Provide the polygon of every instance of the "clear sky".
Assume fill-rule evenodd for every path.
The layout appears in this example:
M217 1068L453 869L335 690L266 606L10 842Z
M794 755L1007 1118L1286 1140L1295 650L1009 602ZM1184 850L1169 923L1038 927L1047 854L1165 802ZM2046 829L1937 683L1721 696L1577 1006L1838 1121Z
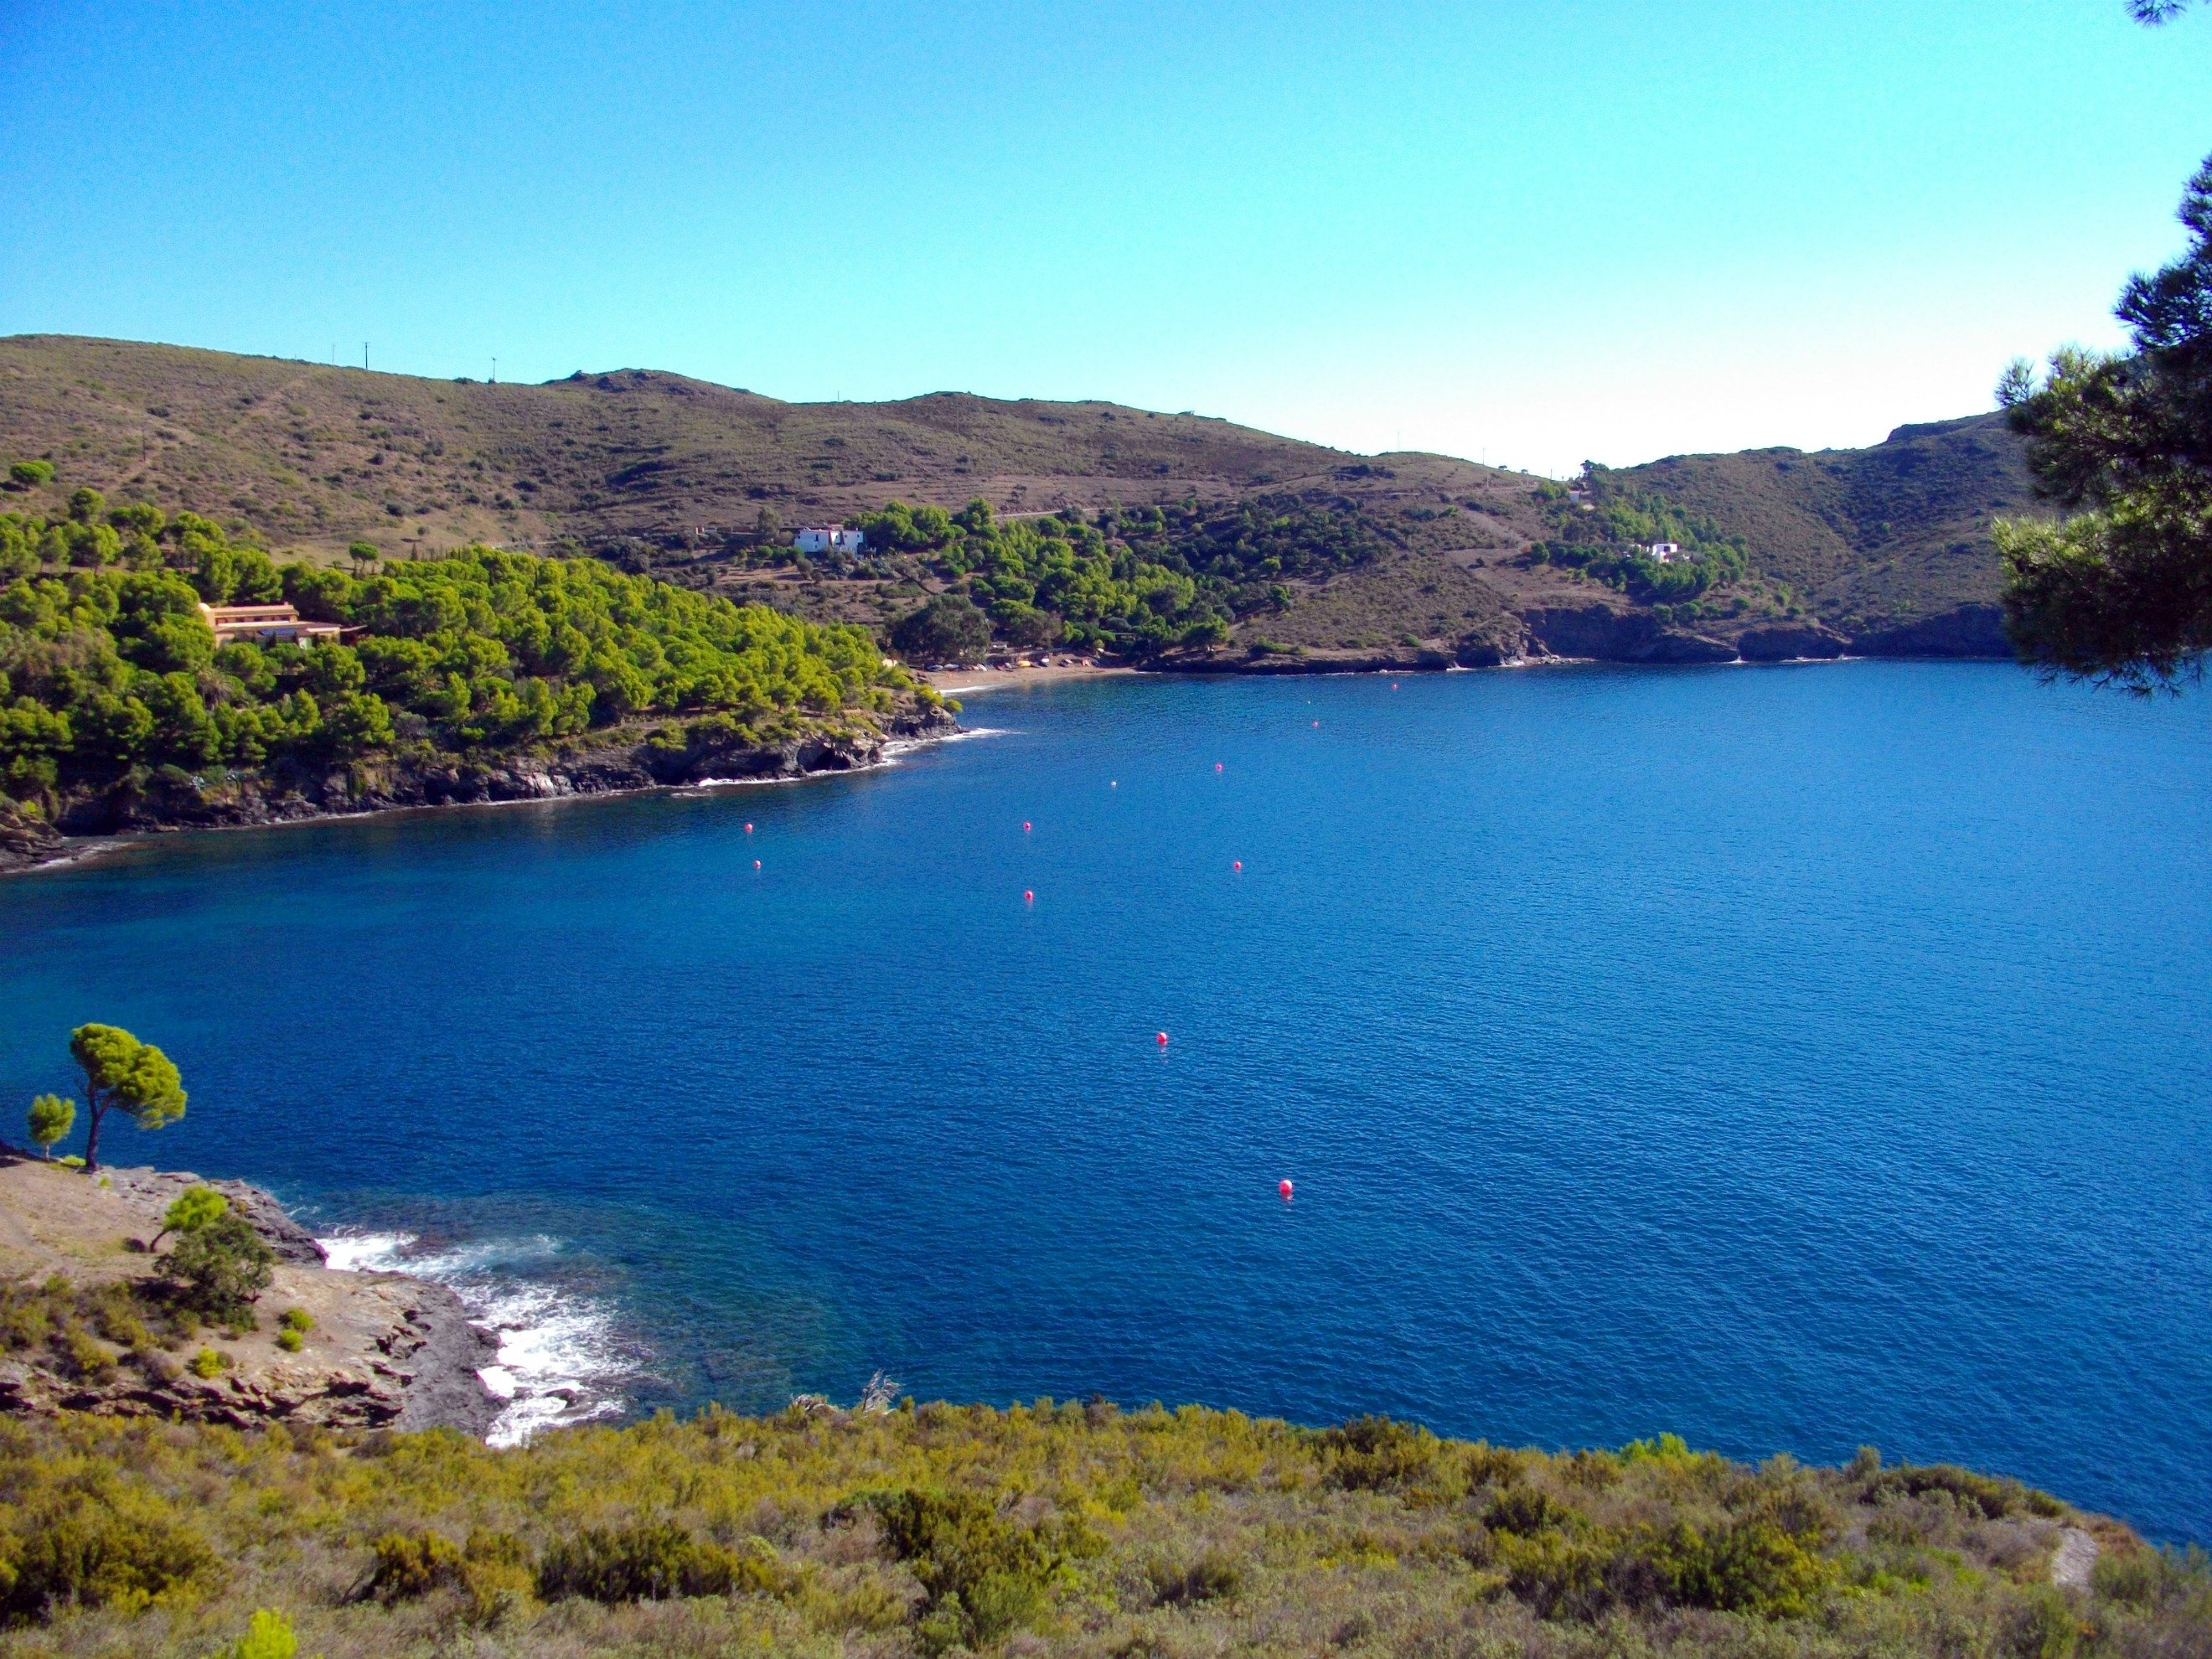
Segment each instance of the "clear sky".
M945 4L945 0L732 3L70 3L0 1L0 331L98 334L358 363L435 375L542 380L580 368L659 367L793 399L893 398L944 389L1189 409L1360 450L1418 447L1553 471L1708 448L1865 444L1893 425L1982 410L2008 357L2117 338L2108 310L2123 276L2177 250L2179 186L2212 143L2212 9L2147 31L2115 0L1471 0Z

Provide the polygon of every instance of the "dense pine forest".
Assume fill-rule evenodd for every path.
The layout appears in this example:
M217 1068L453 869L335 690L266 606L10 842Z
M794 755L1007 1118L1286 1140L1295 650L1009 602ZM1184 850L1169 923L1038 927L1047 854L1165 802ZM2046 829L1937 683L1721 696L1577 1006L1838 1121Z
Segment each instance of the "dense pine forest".
M939 580L965 584L968 602L982 614L972 621L958 605L939 606L905 637L921 654L957 655L993 639L1020 649L1070 647L1144 661L1177 647L1197 650L1219 645L1239 619L1290 605L1289 580L1321 579L1371 562L1390 539L1347 501L1269 495L1207 506L1194 499L1177 504L1084 512L1075 509L1003 520L980 498L956 513L896 501L858 520L878 557L908 555Z
M204 517L137 503L111 509L94 490L78 489L64 518L0 514L0 793L43 810L72 785L116 779L138 769L252 770L283 760L340 765L380 754L404 759L494 753L636 722L716 721L737 738L772 737L814 719L887 711L902 695L934 696L883 656L866 629L811 625L762 606L741 606L586 560L544 557L472 544L438 559L386 562L367 544L356 549L356 570L284 562ZM200 605L289 601L303 617L343 626L343 637L309 644L217 643Z

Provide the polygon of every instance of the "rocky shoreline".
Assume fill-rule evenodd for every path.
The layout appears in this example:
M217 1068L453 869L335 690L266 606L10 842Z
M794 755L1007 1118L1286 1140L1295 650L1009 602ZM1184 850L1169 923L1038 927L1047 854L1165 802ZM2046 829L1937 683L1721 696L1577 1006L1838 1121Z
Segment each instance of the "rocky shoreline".
M137 771L102 786L73 791L52 824L0 806L0 872L65 863L117 838L196 830L254 827L411 809L562 799L726 781L769 781L862 769L882 763L895 746L939 739L959 730L956 717L939 705L914 706L882 724L858 720L761 744L693 728L678 743L659 742L637 732L498 761L371 762L319 769L289 761L253 772Z
M128 1349L94 1369L52 1346L0 1352L0 1412L46 1415L67 1411L205 1422L246 1429L281 1421L328 1428L453 1429L482 1439L504 1407L478 1373L497 1359L498 1337L476 1323L450 1288L396 1273L333 1271L320 1245L267 1191L244 1182L149 1169L107 1169L94 1178L9 1148L0 1151L0 1266L15 1283L42 1282L56 1273L86 1286L146 1278L152 1263L142 1243L157 1231L162 1210L187 1187L204 1184L221 1192L276 1255L273 1284L260 1297L261 1331L209 1338L223 1364L207 1376L158 1347ZM312 1315L313 1326L297 1353L275 1344L276 1311L296 1306Z

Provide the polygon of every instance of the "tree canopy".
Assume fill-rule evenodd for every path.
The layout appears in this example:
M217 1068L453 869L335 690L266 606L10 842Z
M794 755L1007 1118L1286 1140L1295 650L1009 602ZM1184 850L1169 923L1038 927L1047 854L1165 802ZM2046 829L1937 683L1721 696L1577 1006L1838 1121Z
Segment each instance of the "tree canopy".
M42 1094L33 1098L27 1115L27 1128L31 1140L40 1147L43 1156L51 1157L52 1146L66 1137L75 1124L76 1107L71 1100L52 1094Z
M38 802L73 780L110 777L136 766L255 769L286 757L320 764L389 753L428 757L501 750L661 715L717 713L757 729L846 710L885 710L915 684L861 628L823 627L614 570L603 563L470 546L441 559L388 563L374 574L285 563L194 514L92 501L61 520L0 514L0 793ZM283 600L350 630L343 642L216 645L199 605Z
M1283 578L1320 578L1370 562L1388 544L1382 533L1346 502L1284 496L1103 510L1090 515L1073 507L1035 517L1001 520L980 499L957 512L896 501L859 520L872 548L914 556L942 580L962 584L996 636L1012 646L1046 648L1062 644L1138 658L1221 641L1236 619L1284 603Z
M112 1109L123 1111L140 1129L157 1129L185 1115L188 1098L178 1068L159 1048L143 1042L122 1028L89 1023L72 1031L70 1049L86 1076L90 1118L85 1158L87 1172L97 1170L99 1135L106 1113Z
M2024 362L2008 368L1998 392L2015 428L2029 438L2028 460L2040 494L2076 515L2063 520L2001 520L1995 532L2007 568L2006 625L2022 656L2054 672L2100 679L2142 691L2201 673L2202 653L2212 645L2212 159L2189 180L2178 216L2191 234L2189 250L2154 274L2130 278L2115 313L2130 329L2132 350L2110 355L2069 349L2054 354L2042 379Z

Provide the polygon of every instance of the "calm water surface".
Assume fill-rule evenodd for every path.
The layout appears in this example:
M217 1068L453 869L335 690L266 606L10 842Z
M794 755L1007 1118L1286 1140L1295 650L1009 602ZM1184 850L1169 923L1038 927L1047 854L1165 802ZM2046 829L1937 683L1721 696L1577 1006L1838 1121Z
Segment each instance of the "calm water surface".
M2212 1538L2212 702L2129 702L1982 665L1861 664L1805 668L1527 672L1300 682L1118 680L979 697L968 719L1000 730L869 775L785 787L443 814L170 841L71 872L0 882L0 1099L68 1085L67 1029L98 1018L165 1045L193 1091L189 1117L154 1138L118 1128L112 1157L263 1179L366 1260L405 1259L456 1282L506 1328L520 1424L667 1403L773 1407L802 1389L849 1400L878 1366L919 1396L1201 1400L1315 1422L1377 1409L1507 1442L1583 1445L1671 1430L1733 1453L1837 1460L1859 1444L2008 1470L2173 1537Z

